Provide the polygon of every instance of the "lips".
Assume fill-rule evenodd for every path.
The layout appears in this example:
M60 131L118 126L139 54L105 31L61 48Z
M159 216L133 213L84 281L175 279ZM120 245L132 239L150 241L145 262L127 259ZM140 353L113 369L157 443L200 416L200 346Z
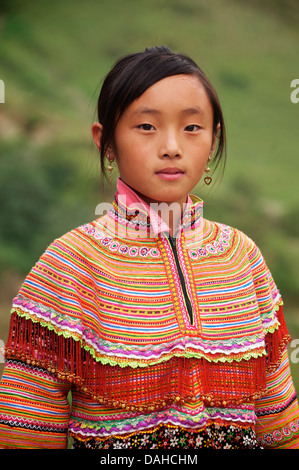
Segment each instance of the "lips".
M182 178L184 174L184 171L178 168L174 167L166 167L168 168L164 168L156 172L156 175L161 179L168 181L176 181Z
M165 168L156 172L158 174L170 174L168 175L182 174L184 173L181 169L172 167L168 167L170 168Z

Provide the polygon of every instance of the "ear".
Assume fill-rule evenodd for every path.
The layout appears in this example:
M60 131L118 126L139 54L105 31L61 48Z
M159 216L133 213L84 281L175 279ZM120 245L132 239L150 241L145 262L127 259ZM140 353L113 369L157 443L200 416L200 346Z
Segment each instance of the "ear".
M94 122L91 127L93 139L98 150L101 151L101 141L103 126L98 122Z
M210 153L211 157L214 152L217 140L218 135L221 127L219 123L217 125L217 129L215 134L214 132L212 143L212 144Z

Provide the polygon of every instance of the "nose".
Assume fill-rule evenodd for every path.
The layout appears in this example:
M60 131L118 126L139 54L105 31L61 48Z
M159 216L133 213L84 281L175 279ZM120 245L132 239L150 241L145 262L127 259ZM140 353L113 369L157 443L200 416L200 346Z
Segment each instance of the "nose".
M163 134L161 141L160 152L160 157L165 158L165 157L170 158L178 158L182 156L182 151L177 133L173 130L171 130Z

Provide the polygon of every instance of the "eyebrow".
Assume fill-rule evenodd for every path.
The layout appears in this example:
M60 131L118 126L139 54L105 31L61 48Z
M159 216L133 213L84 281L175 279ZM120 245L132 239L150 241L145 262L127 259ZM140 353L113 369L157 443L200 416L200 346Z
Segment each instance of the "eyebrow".
M162 112L156 109L147 107L142 107L136 109L133 114L135 115L140 114L161 114ZM189 115L199 114L203 116L204 112L202 108L196 106L196 107L187 108L182 111L182 114Z
M199 107L195 106L197 107L186 108L188 109L183 110L183 114L191 115L196 114L198 114L203 115L204 113L203 109Z
M133 113L134 115L139 114L161 114L161 111L157 110L153 108L143 107L139 108L137 108Z

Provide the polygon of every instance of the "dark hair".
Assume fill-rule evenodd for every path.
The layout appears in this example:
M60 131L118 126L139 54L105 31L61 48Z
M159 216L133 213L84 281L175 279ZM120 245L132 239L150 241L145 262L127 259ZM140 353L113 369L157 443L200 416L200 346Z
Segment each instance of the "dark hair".
M109 146L113 141L115 129L118 121L120 117L128 106L136 99L142 95L148 88L160 80L170 76L182 74L197 76L204 87L211 103L213 110L214 121L213 122L213 131L216 136L217 130L217 125L220 124L220 130L217 136L218 143L213 161L216 169L221 160L225 165L226 155L226 136L223 115L221 107L216 91L204 73L192 59L182 54L175 53L165 46L147 48L142 52L127 55L123 57L118 61L107 75L102 86L98 101L98 120L102 124L103 128L101 140L101 166L103 174L105 174L105 155Z

